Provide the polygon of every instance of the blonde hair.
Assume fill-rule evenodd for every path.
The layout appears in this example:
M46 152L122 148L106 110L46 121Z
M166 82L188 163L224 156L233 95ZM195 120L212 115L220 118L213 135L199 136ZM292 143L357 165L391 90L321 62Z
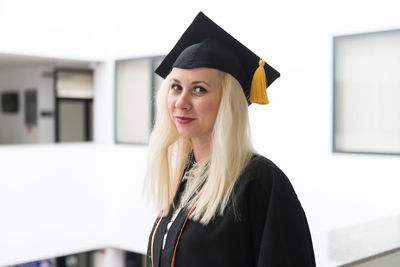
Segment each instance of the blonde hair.
M248 107L246 98L238 81L230 74L222 72L222 96L212 135L212 152L208 159L197 163L190 171L194 179L187 186L186 193L180 203L187 207L192 207L197 200L198 205L190 217L205 225L209 223L216 215L223 214L228 202L235 184L241 173L248 163L253 152L250 140L250 133L248 121ZM190 140L180 136L174 124L169 115L167 103L167 98L169 87L169 77L166 77L157 94L156 101L156 122L149 141L148 162L146 178L146 188L155 207L163 216L167 215L173 205L174 197L177 191L190 153L192 149Z

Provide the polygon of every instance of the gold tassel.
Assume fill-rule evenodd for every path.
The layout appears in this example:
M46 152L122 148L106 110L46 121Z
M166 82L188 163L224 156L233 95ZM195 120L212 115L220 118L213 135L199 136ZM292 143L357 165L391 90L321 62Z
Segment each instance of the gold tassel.
M254 73L251 85L249 101L253 103L262 104L268 104L269 102L266 91L267 85L266 76L264 68L265 63L261 58L259 61L259 66Z

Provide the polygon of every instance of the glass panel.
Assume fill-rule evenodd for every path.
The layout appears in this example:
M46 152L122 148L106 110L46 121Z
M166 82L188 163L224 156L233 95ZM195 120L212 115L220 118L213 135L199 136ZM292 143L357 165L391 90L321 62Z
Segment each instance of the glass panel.
M94 94L93 74L90 72L69 71L65 71L59 70L57 73L57 97L66 98L93 98Z
M339 37L335 39L335 92L336 98L335 149L341 151L383 153L400 153L400 77L399 73L400 65L400 31L387 32L352 36Z
M159 66L163 59L164 58L153 59L153 68L152 72L153 74L153 78L152 105L152 128L154 124L156 110L154 109L156 108L155 104L156 98L156 94L162 84L162 83L164 79L162 78L158 75L154 73L155 69Z
M138 60L128 60L117 62L116 75L116 136L117 142L128 143L147 143L151 127L151 81L152 77L151 70L151 59L140 59Z
M80 142L85 141L85 101L79 101L59 100L59 142Z

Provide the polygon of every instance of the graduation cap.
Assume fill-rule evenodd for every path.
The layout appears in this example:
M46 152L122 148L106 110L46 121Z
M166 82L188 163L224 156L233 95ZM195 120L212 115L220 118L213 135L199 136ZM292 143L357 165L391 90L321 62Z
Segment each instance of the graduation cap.
M263 60L238 41L200 11L191 24L183 34L174 47L161 63L155 72L162 77L165 78L174 67L188 69L205 67L217 69L228 73L235 77L241 85L247 98L250 103L268 104L268 100L266 92L266 88L281 75Z

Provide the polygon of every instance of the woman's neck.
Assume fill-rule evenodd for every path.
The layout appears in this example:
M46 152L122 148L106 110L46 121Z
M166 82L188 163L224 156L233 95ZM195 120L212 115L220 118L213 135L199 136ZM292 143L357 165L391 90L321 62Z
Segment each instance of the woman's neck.
M197 163L198 162L210 156L211 154L211 141L209 140L192 140L192 145L194 157L194 159Z

